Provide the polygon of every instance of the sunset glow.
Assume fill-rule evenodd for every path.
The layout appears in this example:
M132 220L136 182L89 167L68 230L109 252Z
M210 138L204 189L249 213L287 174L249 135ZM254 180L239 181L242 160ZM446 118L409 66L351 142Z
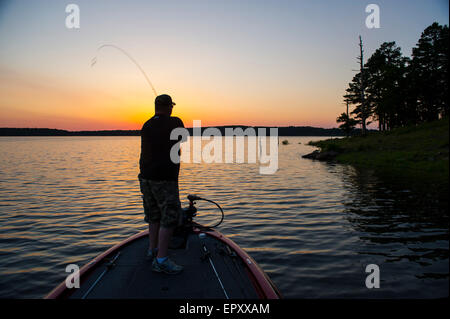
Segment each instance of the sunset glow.
M98 61L92 68L90 62L101 45L109 42L128 50L148 74L158 93L169 93L177 104L172 115L179 116L189 128L194 119L200 119L203 126L224 125L308 126L337 127L336 116L345 109L342 96L355 73L358 35L362 35L368 57L383 41L396 41L405 55L410 55L423 29L435 21L448 25L448 2L442 1L398 1L379 1L381 12L381 29L369 30L364 25L366 1L343 1L326 3L310 1L272 1L268 2L238 1L215 2L205 1L76 1L80 8L81 20L80 29L67 29L64 24L66 3L58 1L42 1L38 4L27 1L4 1L0 6L0 127L43 127L73 130L138 129L153 113L154 94L139 71L121 52L106 49L98 52ZM398 22L399 14L410 18Z

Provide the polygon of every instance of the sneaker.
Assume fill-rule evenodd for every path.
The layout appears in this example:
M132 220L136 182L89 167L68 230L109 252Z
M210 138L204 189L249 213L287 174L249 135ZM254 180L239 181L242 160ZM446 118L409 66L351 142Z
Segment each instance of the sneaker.
M179 273L183 270L183 266L178 265L168 258L163 262L159 264L156 258L153 260L152 267L152 271L159 272L163 272L167 274L175 274Z

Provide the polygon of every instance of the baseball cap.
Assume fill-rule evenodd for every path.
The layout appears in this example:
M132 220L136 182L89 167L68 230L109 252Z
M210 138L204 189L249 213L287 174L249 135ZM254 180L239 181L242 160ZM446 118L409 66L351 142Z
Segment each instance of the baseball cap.
M164 94L157 96L155 99L155 105L162 106L169 106L167 105L173 106L177 104L173 102L171 97L170 96L166 94Z

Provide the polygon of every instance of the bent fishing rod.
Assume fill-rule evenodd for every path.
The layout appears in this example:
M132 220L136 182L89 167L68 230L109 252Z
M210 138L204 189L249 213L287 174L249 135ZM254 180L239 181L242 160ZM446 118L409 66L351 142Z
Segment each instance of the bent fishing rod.
M119 51L129 58L136 66L144 76L147 82L151 88L156 98L157 94L158 95L154 87L149 78L144 70L136 60L126 51L120 47L116 45L112 44L105 44L98 47L97 51L97 55L104 48L113 48ZM95 56L91 61L91 67L93 67L97 62L97 56Z

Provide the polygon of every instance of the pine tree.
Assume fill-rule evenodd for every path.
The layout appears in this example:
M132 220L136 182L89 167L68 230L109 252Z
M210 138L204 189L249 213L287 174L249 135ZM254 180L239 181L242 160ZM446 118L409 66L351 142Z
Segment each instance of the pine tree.
M372 55L365 65L363 57L363 44L360 36L360 55L358 59L360 67L359 71L348 85L344 96L347 102L355 106L351 114L355 115L355 119L361 126L363 135L366 130L366 125L370 124L370 120L376 120L379 124L379 130L389 130L396 127L436 120L440 117L449 116L448 93L448 65L449 37L448 26L442 26L437 23L433 24L425 29L412 53L412 59L402 56L401 49L393 42L384 42ZM348 132L351 119L347 111L337 118L337 123L343 123L340 127Z
M365 66L366 70L367 86L367 101L373 111L374 119L379 121L379 130L385 130L400 126L407 124L407 109L403 93L407 59L402 56L400 48L396 46L395 42L384 42L373 54L368 60Z
M411 65L409 72L409 78L410 82L413 86L412 92L414 92L420 119L423 121L431 121L439 118L439 116L444 116L449 114L448 96L448 67L449 35L448 26L442 26L435 22L424 30L415 48L413 48Z
M365 91L367 83L366 76L366 72L363 61L363 45L361 37L359 37L360 41L359 45L360 47L360 56L357 57L360 65L360 72L355 75L346 90L347 94L343 96L347 100L352 104L356 105L355 109L350 113L355 115L355 118L361 126L362 130L362 135L365 135L366 133L367 120L371 115L372 111L370 106L367 102L367 94Z
M337 118L336 122L339 123L343 123L338 127L341 129L346 133L346 136L350 136L355 127L358 122L358 121L350 117L349 117L348 113L343 113Z

